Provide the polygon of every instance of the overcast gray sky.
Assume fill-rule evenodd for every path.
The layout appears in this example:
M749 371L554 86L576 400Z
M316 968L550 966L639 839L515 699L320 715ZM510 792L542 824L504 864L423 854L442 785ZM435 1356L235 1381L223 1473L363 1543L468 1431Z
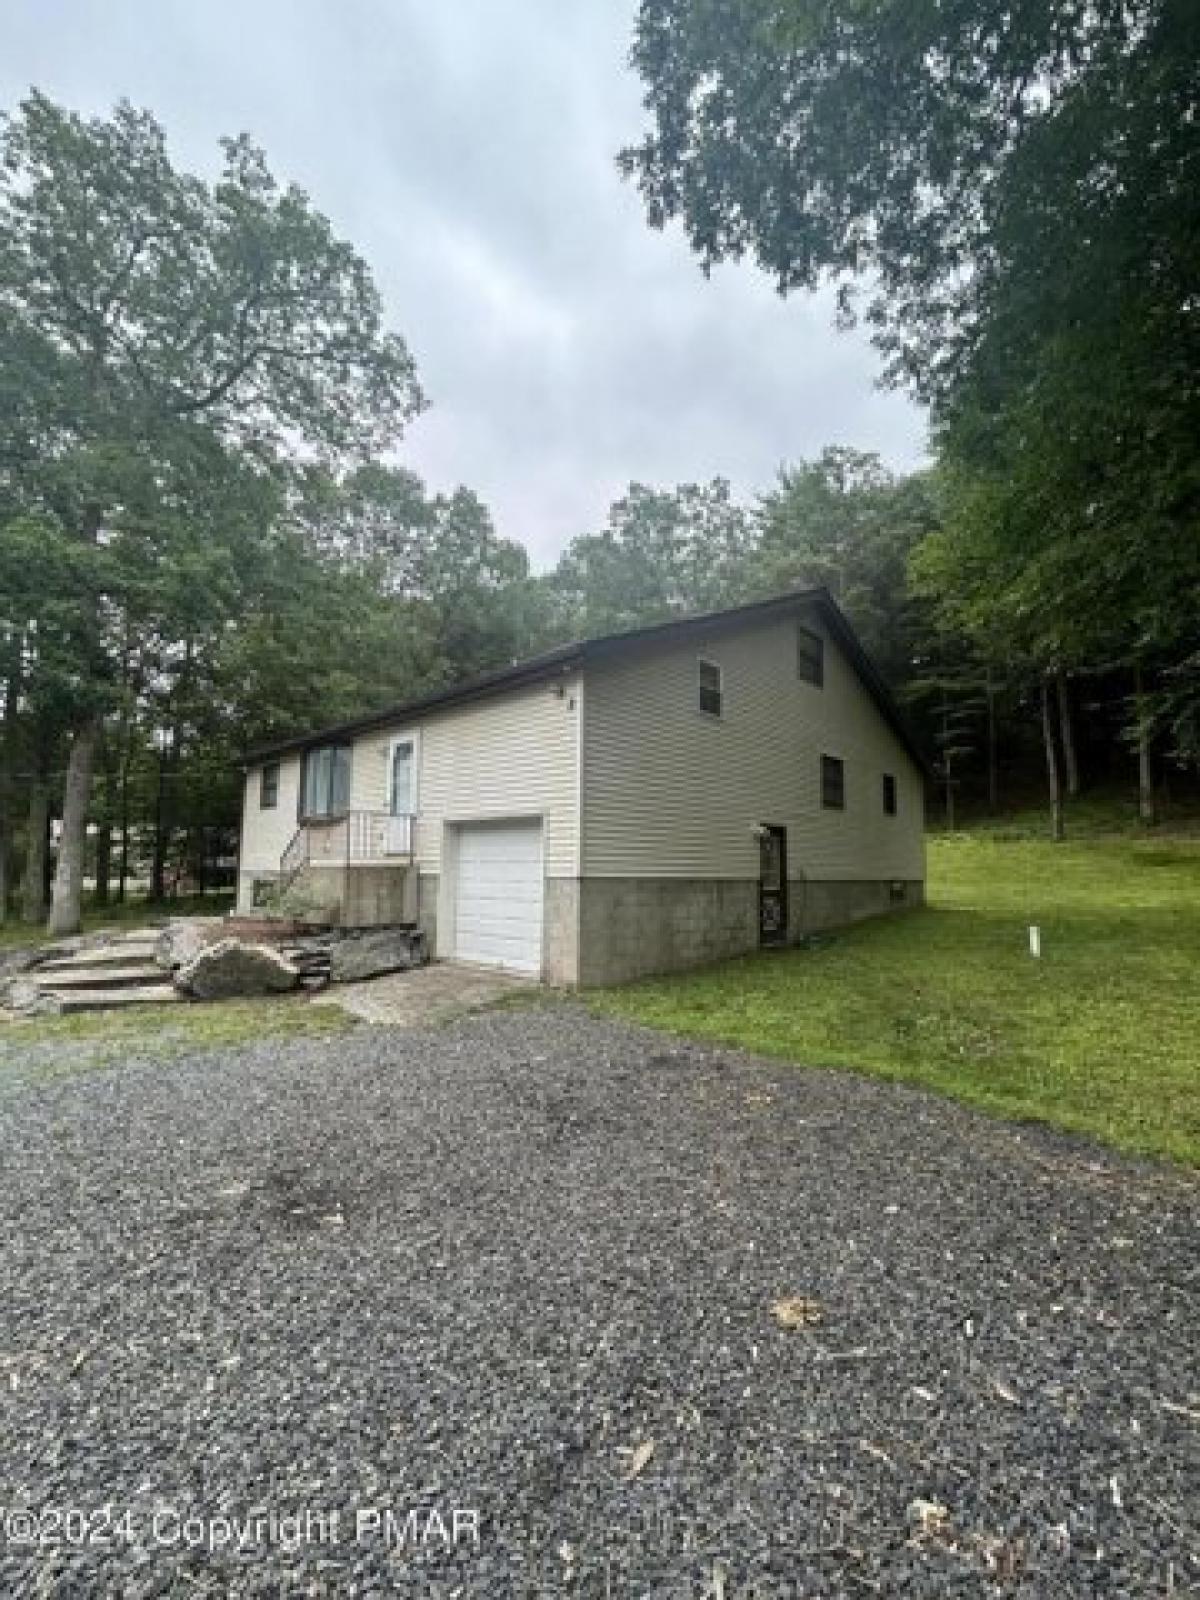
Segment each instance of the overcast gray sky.
M85 112L105 112L121 96L156 112L180 163L211 172L219 135L247 130L264 146L276 175L298 181L372 264L393 324L410 342L431 407L410 429L401 456L438 488L466 482L488 501L502 534L524 541L541 567L574 535L602 527L608 506L633 478L660 485L725 475L744 496L770 485L778 466L835 442L878 451L893 467L913 466L923 454L924 419L904 398L875 388L880 364L863 337L836 332L829 294L781 299L751 266L727 267L706 281L679 235L648 230L637 193L616 174L614 153L644 126L639 83L626 64L633 0L4 0L0 25L0 102L9 107L31 84Z

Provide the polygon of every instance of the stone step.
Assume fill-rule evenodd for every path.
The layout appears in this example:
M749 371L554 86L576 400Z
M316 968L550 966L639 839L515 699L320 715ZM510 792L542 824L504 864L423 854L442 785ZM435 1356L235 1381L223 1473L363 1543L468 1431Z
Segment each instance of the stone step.
M39 972L57 972L83 968L121 968L133 966L141 967L150 964L155 946L152 942L144 947L124 946L102 947L70 955L54 956L40 963L35 970Z
M91 1010L95 1010L146 1004L162 1004L181 1003L185 998L171 984L159 984L154 986L134 987L117 989L66 991L57 994L63 1014Z
M120 966L65 965L55 970L47 970L45 966L35 969L29 976L39 989L53 992L82 989L119 989L132 986L141 987L169 981L163 970L153 963L138 962Z

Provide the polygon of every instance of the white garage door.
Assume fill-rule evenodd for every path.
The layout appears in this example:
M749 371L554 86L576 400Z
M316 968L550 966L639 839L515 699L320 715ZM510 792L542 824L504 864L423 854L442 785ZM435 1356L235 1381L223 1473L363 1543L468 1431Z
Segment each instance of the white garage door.
M541 973L542 957L543 876L541 822L505 823L463 825L459 830L455 914L455 954L459 959Z

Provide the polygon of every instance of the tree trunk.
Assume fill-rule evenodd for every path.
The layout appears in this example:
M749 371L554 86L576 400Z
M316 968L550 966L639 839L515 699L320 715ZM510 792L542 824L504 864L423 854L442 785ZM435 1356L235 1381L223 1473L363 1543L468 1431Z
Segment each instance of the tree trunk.
M191 681L194 657L194 642L189 637L185 642L183 662L171 694L172 719L168 737L159 744L158 788L156 797L152 897L156 902L165 898L167 862L174 839L177 810L176 784L178 779L181 747L180 703L185 701ZM178 873L172 894L178 894Z
M0 927L6 923L8 914L10 881L9 872L10 840L10 814L11 786L9 775L8 753L5 748L7 727L0 730Z
M124 815L120 832L120 841L117 896L118 903L124 905L126 897L129 863L129 825L128 816Z
M72 934L80 930L86 821L91 792L92 772L102 726L100 718L95 718L75 733L71 743L65 782L62 827L47 931L53 936Z
M947 831L953 831L955 824L955 813L953 791L952 761L950 743L948 708L944 692L941 701L941 740L942 748L941 773L943 785L944 823Z
M112 830L110 822L106 819L97 826L95 850L95 902L97 906L107 906L109 902L109 895L111 872L112 840Z
M101 779L97 798L94 866L95 878L94 900L97 906L108 906L110 898L110 883L112 872L113 806L115 779L112 742L108 736L106 728L102 726L98 760Z
M119 821L119 857L117 899L120 904L125 903L130 864L130 776L133 754L133 732L129 707L131 692L128 665L129 648L127 644L123 680L123 704L119 727L119 751L116 809Z
M167 818L166 783L166 753L161 747L158 753L158 769L155 808L152 866L151 899L155 902L162 902L165 898L165 868L169 822Z
M1080 791L1080 782L1069 688L1065 674L1059 670L1056 674L1056 684L1059 722L1063 752L1067 795L1071 798L1076 798Z
M29 924L40 924L46 917L46 883L48 856L49 810L49 788L45 778L40 772L30 783L22 904L22 920Z
M1139 789L1139 817L1142 822L1151 825L1157 823L1157 810L1154 786L1150 741L1146 730L1143 726L1139 731L1138 741Z
M1139 811L1139 818L1144 823L1152 825L1157 821L1156 799L1154 790L1150 722L1141 666L1138 662L1134 668L1136 734L1137 742Z
M986 678L987 734L987 769L988 807L989 815L995 816L999 810L998 789L997 739L996 692L990 669Z
M130 755L128 736L127 741L122 757L120 776L120 843L117 899L120 904L125 903L130 861L130 824L129 779Z
M0 729L0 927L7 922L11 882L10 867L10 858L12 842L11 815L12 786L10 776L9 753L6 748L8 728Z
M23 635L15 630L6 640L7 648L3 662L4 690L3 700L0 704L0 926L7 921L11 883L10 860L12 841L12 806L14 795L12 772L15 741L14 729L19 705L22 670Z
M1043 678L1041 693L1042 726L1051 808L1051 837L1056 843L1064 838L1064 827L1062 790L1057 748L1055 739L1049 682L1048 678Z

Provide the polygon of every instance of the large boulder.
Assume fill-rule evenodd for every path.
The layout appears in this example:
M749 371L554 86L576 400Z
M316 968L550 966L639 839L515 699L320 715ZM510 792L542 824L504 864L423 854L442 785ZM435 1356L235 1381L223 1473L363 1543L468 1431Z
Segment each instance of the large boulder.
M40 966L51 952L50 947L22 946L0 954L0 983Z
M333 944L330 950L330 977L333 982L357 981L425 964L427 958L424 934L416 929L392 927L378 929L345 937Z
M298 969L277 951L267 946L226 938L205 947L190 961L175 972L173 981L181 991L201 1000L211 1000L255 996L287 992L298 987L300 975Z
M220 939L224 924L222 919L194 917L172 921L159 934L155 944L154 957L157 964L165 969L174 970L190 964L206 947Z
M62 1007L58 997L44 990L33 980L24 976L18 975L0 979L0 1006L21 1016L54 1015L61 1013Z

